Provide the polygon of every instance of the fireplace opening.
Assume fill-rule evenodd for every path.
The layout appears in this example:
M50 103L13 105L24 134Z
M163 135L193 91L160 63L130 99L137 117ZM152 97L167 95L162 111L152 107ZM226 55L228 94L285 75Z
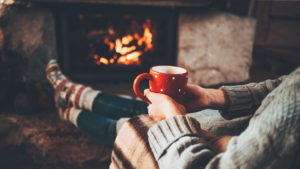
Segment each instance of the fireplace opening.
M142 72L147 72L151 66L165 64L171 65L175 64L176 52L176 11L169 7L151 7L135 6L107 5L96 6L68 5L68 7L60 7L57 13L57 34L59 54L59 61L62 66L64 72L73 79L84 80L131 80L138 74Z

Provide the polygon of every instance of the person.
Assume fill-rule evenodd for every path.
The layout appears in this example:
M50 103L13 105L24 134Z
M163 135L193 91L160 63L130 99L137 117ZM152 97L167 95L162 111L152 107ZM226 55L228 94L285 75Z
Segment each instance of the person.
M117 134L117 131L124 122L120 119L148 113L157 123L148 130L148 141L159 168L268 168L293 167L299 152L299 128L300 123L299 102L300 72L299 68L289 75L259 83L251 83L246 85L224 86L219 89L206 89L196 85L188 84L186 90L186 99L184 104L179 104L168 96L146 90L145 94L152 104L148 105L142 101L124 98L112 95L72 82L62 74L56 61L52 59L46 69L47 77L55 90L56 101L61 119L69 121L82 130L90 138L104 144L112 146ZM243 116L251 117L249 125L243 132L236 136L216 136L203 130L204 121L199 117L191 117L187 112L199 111L208 108L221 110L220 114L227 119L231 119Z
M152 104L148 107L149 115L161 117L165 119L159 122L149 129L148 134L148 140L153 153L160 169L174 168L178 169L199 168L213 169L230 168L296 168L300 150L300 67L287 76L283 76L275 80L268 80L264 82L233 86L224 86L217 90L201 88L195 85L188 95L192 100L187 102L186 107L195 111L206 108L221 109L220 113L224 118L231 119L242 116L252 115L248 126L240 135L223 137L219 144L214 145L209 143L209 137L200 127L201 124L194 118L186 116L186 110L184 106L176 102L168 96L146 90L145 94Z

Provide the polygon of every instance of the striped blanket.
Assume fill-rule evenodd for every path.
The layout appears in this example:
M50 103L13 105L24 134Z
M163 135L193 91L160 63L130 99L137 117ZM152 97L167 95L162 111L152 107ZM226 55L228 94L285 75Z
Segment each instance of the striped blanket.
M118 133L114 145L113 152L112 150L110 169L158 169L158 165L153 155L148 142L148 138L147 133L148 129L156 123L155 121L147 115L142 115L131 118L127 121L122 127Z

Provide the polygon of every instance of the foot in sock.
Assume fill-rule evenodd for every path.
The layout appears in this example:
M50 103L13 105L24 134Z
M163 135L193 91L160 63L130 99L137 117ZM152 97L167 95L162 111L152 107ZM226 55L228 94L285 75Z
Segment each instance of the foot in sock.
M60 69L56 61L57 60L50 60L46 68L46 74L47 78L52 85L54 87L55 91L60 91L64 86L66 84L70 81L67 77L64 76L60 70Z
M55 90L56 103L58 103L59 107L61 106L72 107L89 110L91 111L92 109L93 100L94 100L96 96L101 92L97 90L93 90L92 88L79 84L71 82L61 71L58 64L57 64L56 60L50 60L50 61L47 66L46 70L47 78L54 88Z
M77 127L78 127L77 120L77 119L79 115L82 111L82 109L77 109L73 107L67 108L68 109L63 109L59 107L58 110L59 115L60 119L64 120L65 121L71 122L73 124Z

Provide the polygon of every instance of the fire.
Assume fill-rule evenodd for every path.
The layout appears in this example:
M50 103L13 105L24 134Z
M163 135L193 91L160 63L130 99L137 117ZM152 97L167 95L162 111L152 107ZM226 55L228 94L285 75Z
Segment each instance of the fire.
M127 45L133 40L133 36L129 35L128 35L122 38L122 44Z
M109 61L105 58L101 57L99 60L99 62L105 64L109 64Z
M128 34L122 37L118 38L113 39L112 41L110 37L105 37L104 40L104 44L107 45L109 51L116 54L112 55L114 56L98 56L101 54L93 54L92 57L96 64L101 65L119 64L124 65L140 64L141 62L140 56L149 51L153 49L152 36L151 29L150 31L151 25L151 21L148 19L143 25L143 31L142 36L138 33ZM115 32L111 27L108 32L108 34L112 36L115 35Z
M142 52L140 51L136 51L134 52L133 52L124 56L121 56L117 61L118 64L122 64L126 65L131 64L140 64L139 56L143 55L142 54Z

